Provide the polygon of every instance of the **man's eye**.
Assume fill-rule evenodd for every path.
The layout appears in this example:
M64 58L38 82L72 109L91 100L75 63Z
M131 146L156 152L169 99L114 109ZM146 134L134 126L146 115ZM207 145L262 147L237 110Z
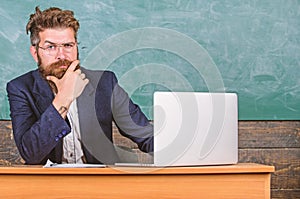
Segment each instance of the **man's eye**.
M54 45L50 45L46 47L46 49L51 50L55 50L56 48L56 46Z
M64 48L71 48L75 45L71 43L66 43L65 45L64 43Z

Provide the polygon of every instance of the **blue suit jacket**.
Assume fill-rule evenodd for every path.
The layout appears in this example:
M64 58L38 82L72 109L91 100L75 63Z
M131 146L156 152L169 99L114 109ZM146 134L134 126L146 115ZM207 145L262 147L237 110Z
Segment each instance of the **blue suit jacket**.
M123 89L119 86L114 73L107 71L94 71L81 68L90 81L82 93L77 99L78 114L81 134L81 141L83 150L88 163L97 163L112 164L119 161L118 157L112 142L112 122L115 122L121 134L129 138L135 142L142 151L147 152L153 152L153 127L137 105L134 104ZM54 97L53 93L46 80L42 78L38 70L33 70L11 81L7 85L7 90L10 107L14 138L20 154L27 164L45 164L48 158L53 162L61 163L63 151L62 142L63 137L71 131L68 121L63 119L52 104Z

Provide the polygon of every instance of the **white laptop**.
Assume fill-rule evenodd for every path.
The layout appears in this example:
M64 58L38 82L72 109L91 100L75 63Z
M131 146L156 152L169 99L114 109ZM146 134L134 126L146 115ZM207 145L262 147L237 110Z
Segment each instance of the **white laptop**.
M237 95L234 93L215 93L193 92L155 92L153 105L154 111L154 164L119 163L115 165L124 166L153 166L157 167L176 166L216 165L236 164L238 161L238 110Z
M236 164L238 161L238 101L236 93L214 93L192 92L154 92L154 166L182 166L205 165L213 165Z

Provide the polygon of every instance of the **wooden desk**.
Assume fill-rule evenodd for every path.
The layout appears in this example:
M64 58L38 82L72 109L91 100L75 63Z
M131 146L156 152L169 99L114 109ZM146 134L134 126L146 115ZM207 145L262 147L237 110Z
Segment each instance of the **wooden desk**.
M0 167L0 190L1 198L87 198L153 198L157 199L162 198L229 198L246 199L270 198L270 180L271 172L274 172L274 167L256 164L239 164L227 166L191 167L147 168L121 167L95 168L43 168L36 166Z

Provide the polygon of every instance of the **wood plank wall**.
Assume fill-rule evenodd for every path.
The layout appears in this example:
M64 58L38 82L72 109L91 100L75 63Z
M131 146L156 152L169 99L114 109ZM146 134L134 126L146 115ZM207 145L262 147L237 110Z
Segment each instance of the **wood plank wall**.
M252 162L275 166L275 172L272 176L271 181L271 199L289 199L300 198L300 121L239 121L239 162ZM0 166L12 166L15 164L24 164L23 160L21 159L17 150L13 139L10 121L0 121L0 144ZM121 136L117 133L114 133L114 137L115 143L131 148L134 150L138 151L136 145L129 140ZM149 156L139 152L140 161L145 162L149 162Z
M272 198L300 198L300 121L247 121L241 122L240 120L239 125L239 162L254 162L271 165L275 166L276 170L271 179Z

